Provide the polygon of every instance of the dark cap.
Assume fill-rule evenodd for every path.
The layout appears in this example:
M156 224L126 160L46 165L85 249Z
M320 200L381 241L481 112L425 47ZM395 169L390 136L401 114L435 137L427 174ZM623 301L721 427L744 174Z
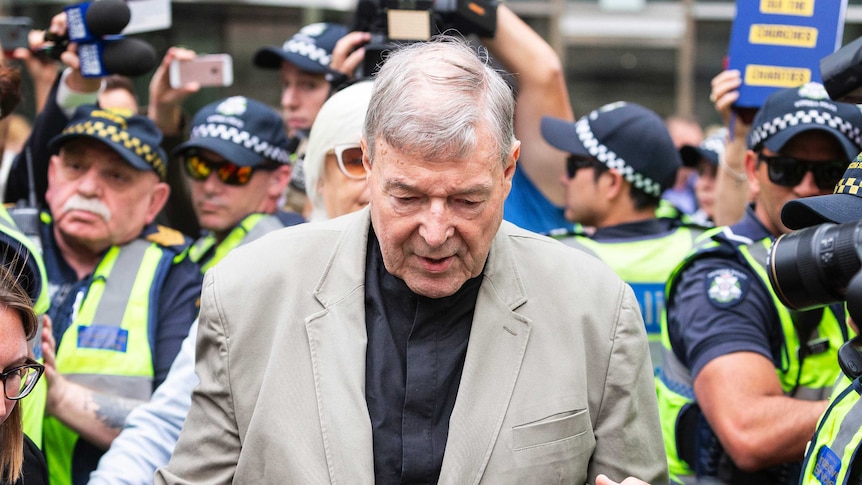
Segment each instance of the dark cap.
M350 31L346 26L335 23L314 23L303 27L280 47L272 46L263 47L256 52L253 59L254 65L264 68L279 69L283 61L290 62L303 71L315 73L328 73L332 52L337 41Z
M227 160L239 166L256 166L268 160L284 164L290 163L290 148L283 121L279 113L263 103L243 96L233 96L207 105L200 109L193 118L190 139L173 149L173 156L191 148L203 148L218 154Z
M162 133L149 118L135 114L130 110L114 108L101 108L94 105L82 105L76 111L64 130L50 141L51 150L56 151L66 142L75 138L90 138L98 140L106 144L136 169L153 171L164 181L167 173L167 158L164 151L161 147Z
M697 167L702 159L706 160L716 167L725 150L726 141L728 134L728 130L723 127L718 129L712 134L704 139L699 145L684 145L679 149L683 165L690 167Z
M782 208L781 217L783 224L790 229L799 229L827 222L840 224L862 220L862 156L858 156L849 165L843 176L835 187L833 194L801 198L787 202Z
M681 157L673 142L662 118L652 111L635 103L616 102L598 108L574 123L550 117L543 117L541 124L542 135L548 143L557 148L573 154L595 158L609 167L618 170L626 180L647 194L659 197L663 191L672 186L681 163Z
M748 149L757 150L764 146L777 154L789 140L800 133L811 130L820 130L832 134L841 144L846 154L847 160L853 160L862 149L862 112L856 105L831 101L824 87L818 83L808 83L799 87L778 90L770 94L755 116L748 138Z

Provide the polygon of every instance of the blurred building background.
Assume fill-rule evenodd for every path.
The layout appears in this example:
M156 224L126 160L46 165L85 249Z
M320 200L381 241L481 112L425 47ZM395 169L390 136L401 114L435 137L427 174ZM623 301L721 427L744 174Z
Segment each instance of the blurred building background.
M711 78L722 69L735 9L734 2L725 0L509 0L505 3L540 32L559 52L566 68L572 104L578 116L604 103L622 99L640 103L664 115L677 114L694 116L705 126L719 121L708 99ZM172 26L169 30L139 34L155 46L161 56L170 45L183 45L202 53L228 52L234 57L234 85L228 88L206 88L189 100L189 111L221 97L234 94L246 94L278 107L280 88L276 72L257 69L250 64L253 53L262 45L279 45L303 25L315 21L336 21L351 25L356 0L174 0L171 7ZM48 26L51 17L68 4L77 2L49 0L0 0L0 15L32 17L35 27ZM849 0L844 36L845 44L862 34L862 0ZM142 102L146 102L148 75L135 80ZM32 112L32 106L25 103L20 110L26 115Z

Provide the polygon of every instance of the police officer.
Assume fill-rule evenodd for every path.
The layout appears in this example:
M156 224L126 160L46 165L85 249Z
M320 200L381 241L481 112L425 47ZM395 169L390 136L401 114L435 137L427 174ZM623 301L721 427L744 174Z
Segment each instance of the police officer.
M151 224L167 198L169 189L164 180L168 163L160 144L162 136L151 120L126 110L101 109L90 104L78 108L64 130L50 142L55 153L50 160L46 198L50 211L42 213L40 235L48 277L51 304L52 338L43 343L48 387L43 443L53 484L86 483L102 452L119 432L129 410L148 398L165 376L197 312L201 275L197 266L186 258L189 241L177 231Z
M862 376L858 362L862 362L862 353L858 352L860 338L856 337L848 349L851 353L849 357L842 353L838 360L847 358L857 361L856 366L842 365L843 372L834 389L827 409L817 425L817 429L807 448L800 483L805 485L828 483L838 484L859 483L862 479L862 460L856 459L862 440ZM862 194L859 190L862 179L862 158L857 157L848 167L832 194L791 201L784 206L781 215L782 221L789 229L799 229L824 223L844 224L859 221L862 217Z
M635 103L615 102L598 108L574 123L547 117L543 119L541 127L544 138L552 145L569 153L566 173L563 180L566 190L565 214L568 220L596 229L591 235L577 233L560 237L564 242L592 253L610 265L622 279L631 285L638 299L651 343L650 347L654 368L658 367L661 348L659 323L664 301L664 287L670 273L693 246L695 239L705 229L699 226L683 224L677 219L657 217L661 194L673 184L681 161L664 122L656 113Z
M667 316L662 335L665 353L657 385L666 450L672 475L682 482L693 476L730 483L796 483L804 449L838 374L836 351L850 336L841 305L809 312L792 312L780 303L769 284L765 264L767 251L774 237L789 231L780 220L780 208L789 200L830 193L847 164L862 148L862 113L856 106L830 101L822 85L814 83L777 91L769 96L756 115L746 143L745 168L755 199L740 222L726 228L716 228L673 274L667 288Z
M176 148L174 153L183 165L190 184L192 202L200 226L207 231L190 249L190 257L204 272L234 248L275 229L303 222L303 218L294 212L278 211L278 200L290 180L291 170L289 145L284 124L279 114L261 102L242 96L234 96L214 102L200 109L193 118L190 139Z

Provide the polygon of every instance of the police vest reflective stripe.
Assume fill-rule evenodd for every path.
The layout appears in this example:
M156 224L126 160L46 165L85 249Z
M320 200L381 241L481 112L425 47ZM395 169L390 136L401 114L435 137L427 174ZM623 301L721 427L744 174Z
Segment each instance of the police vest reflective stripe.
M806 338L805 343L800 341L793 315L788 308L783 305L771 286L768 279L767 256L771 240L762 240L756 243L739 247L741 253L767 287L781 321L784 340L782 351L782 367L778 373L785 394L792 394L794 398L813 401L827 399L832 391L836 380L841 374L837 358L837 351L851 336L846 324L846 316L843 311L838 317L828 308L822 309L822 316L819 323ZM804 353L804 359L799 359L800 351Z
M110 248L96 268L87 292L79 294L80 302L71 324L64 334L56 355L57 369L68 379L100 392L145 401L151 395L154 371L149 337L150 321L156 318L152 290L155 279L165 265L171 263L175 254L156 244L140 238L123 246ZM44 447L52 483L63 485L71 483L71 466L78 435L55 418L48 416L45 420Z
M609 265L619 277L631 286L640 306L650 345L650 353L655 371L661 364L660 320L665 306L664 291L668 278L684 256L689 253L703 230L686 227L680 227L673 231L653 238L624 241L597 241L585 236L576 236L560 239L566 244L589 252Z
M728 228L717 228L706 232L690 255L676 268L668 281L666 293L669 302L673 300L679 275L695 260L706 255L718 253L723 248L733 247L736 260L749 266L758 277L771 296L780 321L784 340L782 344L782 366L775 370L785 393L799 399L816 400L825 398L840 372L837 362L837 350L849 336L845 322L836 318L830 310L824 311L818 326L816 338L821 339L822 352L805 356L803 366L799 360L799 340L790 311L782 305L772 289L765 269L766 255L770 242L769 238L746 244L733 244L728 237L735 237ZM669 469L671 476L693 475L693 470L680 456L676 441L677 427L684 411L696 402L690 372L676 357L671 347L667 330L667 313L662 316L662 366L656 378L656 385L662 429Z
M190 248L189 257L193 262L201 265L201 272L204 273L218 262L232 250L240 245L245 244L262 236L271 231L284 227L283 223L274 215L255 213L244 218L228 235L222 242L217 245L215 235L209 234L201 238Z
M800 485L845 484L858 482L847 482L851 477L850 471L862 443L862 401L859 396L862 391L862 384L858 378L854 382L843 376L841 383L836 386L828 408L822 417L807 450L800 481Z

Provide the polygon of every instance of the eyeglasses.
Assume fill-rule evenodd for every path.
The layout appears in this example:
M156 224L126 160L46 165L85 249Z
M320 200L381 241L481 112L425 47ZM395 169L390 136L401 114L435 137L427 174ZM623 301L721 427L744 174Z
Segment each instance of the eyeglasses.
M259 169L264 170L271 170L275 168L275 165L263 165L255 167L247 166L240 166L230 162L221 160L213 160L205 157L199 152L191 150L183 155L186 173L193 179L199 181L205 181L214 170L220 181L228 185L238 186L242 186L247 184L255 170Z
M6 399L13 400L18 400L28 395L33 389L44 371L44 366L33 360L28 358L23 365L14 367L4 372L0 373L0 378L3 382L4 392Z
M606 168L604 164L593 158L574 155L570 155L567 159L566 172L569 179L573 178L578 170L585 168L595 168L599 170Z
M357 180L365 179L366 173L362 158L362 150L360 145L356 144L340 144L333 148L332 152L336 157L339 168L346 177Z
M818 188L822 190L832 190L840 179L848 165L848 161L840 160L816 161L806 161L784 155L768 156L758 152L758 159L766 163L769 180L777 185L788 187L795 187L801 182L807 172L811 172Z

